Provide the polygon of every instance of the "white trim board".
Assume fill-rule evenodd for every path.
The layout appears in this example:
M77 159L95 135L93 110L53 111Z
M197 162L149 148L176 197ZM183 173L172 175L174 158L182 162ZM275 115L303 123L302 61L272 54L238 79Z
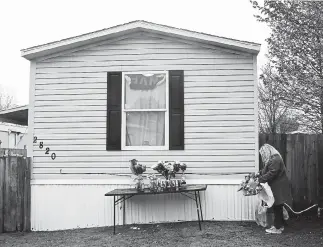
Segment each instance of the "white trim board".
M31 180L31 185L127 185L131 186L132 179L117 180L98 179L39 179L35 180ZM219 185L236 185L240 184L243 178L243 176L241 177L232 178L204 179L187 179L187 183L190 184L196 184Z
M155 34L161 34L176 38L180 38L185 40L196 41L212 45L235 50L258 54L260 50L260 44L256 43L231 39L187 30L139 20L105 29L81 35L45 44L28 48L21 50L21 56L29 60L31 60L66 50L73 49L82 46L125 35L136 32L146 31Z
M33 148L34 128L34 114L35 94L35 87L36 67L36 62L32 61L30 64L29 93L29 99L28 118L28 131L27 150L27 157L31 157L33 160ZM33 163L31 163L31 175L31 179L33 176Z
M259 170L259 138L258 113L258 80L257 61L257 57L255 54L253 57L253 64L254 82L254 105L255 123L255 161L256 169Z

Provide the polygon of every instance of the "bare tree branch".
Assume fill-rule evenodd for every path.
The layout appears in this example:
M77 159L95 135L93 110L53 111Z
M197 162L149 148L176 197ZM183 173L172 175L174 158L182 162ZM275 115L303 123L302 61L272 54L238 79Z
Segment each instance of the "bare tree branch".
M269 63L262 69L262 73L261 77L262 83L259 83L258 90L259 88L259 113L258 117L259 125L259 131L262 133L285 133L294 131L298 129L299 123L297 116L288 105L283 102L280 95L280 88L278 85L280 82L274 69Z
M14 106L15 106L14 102L14 98L11 96L7 95L3 93L0 93L0 111L3 110L5 110Z
M272 31L268 39L269 61L277 73L276 79L278 88L277 91L281 99L281 103L286 105L289 109L294 109L302 119L301 126L309 131L323 132L323 32L323 1L283 1L265 1L262 7L255 1L250 1L255 8L261 13L255 17L260 21L268 24Z

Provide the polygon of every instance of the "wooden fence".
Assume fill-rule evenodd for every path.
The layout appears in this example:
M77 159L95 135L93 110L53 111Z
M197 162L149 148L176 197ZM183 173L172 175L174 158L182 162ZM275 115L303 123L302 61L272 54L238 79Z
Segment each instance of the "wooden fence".
M313 204L319 203L322 208L323 200L323 135L294 134L290 135L284 134L259 134L259 147L265 143L273 145L281 154L284 160L287 169L287 173L291 183L291 187L293 198L293 206L296 210L300 210ZM261 161L260 166L262 167Z
M30 203L31 195L30 188L30 171L31 165L30 158L26 158L26 150L20 150L0 149L0 232L30 231Z
M315 203L319 203L321 208L323 205L323 135L315 135L297 134L293 135L279 134L274 135L270 134L259 134L259 146L268 143L272 145L278 149L284 159L287 170L288 176L291 182L291 187L293 198L293 208L297 210L303 209ZM30 231L30 206L31 194L30 181L31 159L26 157L26 150L16 150L0 149L0 232L23 231Z

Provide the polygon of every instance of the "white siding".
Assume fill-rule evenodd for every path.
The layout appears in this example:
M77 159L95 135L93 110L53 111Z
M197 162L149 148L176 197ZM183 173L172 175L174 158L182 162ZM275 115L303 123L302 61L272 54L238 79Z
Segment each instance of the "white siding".
M113 226L113 197L105 197L104 194L116 188L129 187L129 185L116 185L96 184L94 183L90 185L76 184L37 184L32 185L31 218L31 226L33 231L48 231L68 229L109 226ZM197 221L197 215L195 202L180 194L166 194L164 195L136 196L126 201L125 220L125 224L133 224L167 222ZM214 220L221 221L250 221L255 219L254 212L257 197L244 197L241 193L237 193L238 185L222 184L216 185L209 185L206 191L200 193L204 220L210 221ZM116 225L123 225L123 208L119 208L124 204L119 204L116 208ZM196 228L198 231L198 223L196 222Z
M206 174L246 172L255 171L256 167L255 157L257 138L255 124L255 86L253 55L230 53L219 48L215 49L206 48L195 44L189 44L163 38L141 36L96 46L50 58L36 63L34 106L34 134L39 140L44 142L44 149L40 149L36 143L33 148L33 172L36 178L48 177L61 178L66 174L104 173L109 174L129 174L129 160L135 158L148 165L163 159L175 159L188 163L188 173ZM106 151L106 121L107 71L147 71L149 70L184 70L185 114L185 151L127 151L111 152ZM55 152L57 156L54 161L44 152L46 147L50 147L50 153Z

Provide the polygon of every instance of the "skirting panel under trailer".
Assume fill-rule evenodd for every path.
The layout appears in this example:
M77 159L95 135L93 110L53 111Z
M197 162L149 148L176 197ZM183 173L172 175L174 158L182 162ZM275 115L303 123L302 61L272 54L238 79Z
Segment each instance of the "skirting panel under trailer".
M96 183L81 184L83 180L73 184L61 183L52 184L40 183L33 183L31 189L31 227L32 231L48 231L81 228L113 226L114 218L113 197L105 197L105 193L118 188L126 188L130 185L123 185ZM176 193L174 194L163 194L152 196L136 196L126 201L125 219L123 219L123 206L121 203L116 209L116 225L131 224L140 224L170 222L197 221L196 204L189 198ZM248 221L255 220L254 212L255 212L256 197L245 197L238 191L240 185L236 184L216 184L208 185L207 190L200 193L201 198L204 221Z

